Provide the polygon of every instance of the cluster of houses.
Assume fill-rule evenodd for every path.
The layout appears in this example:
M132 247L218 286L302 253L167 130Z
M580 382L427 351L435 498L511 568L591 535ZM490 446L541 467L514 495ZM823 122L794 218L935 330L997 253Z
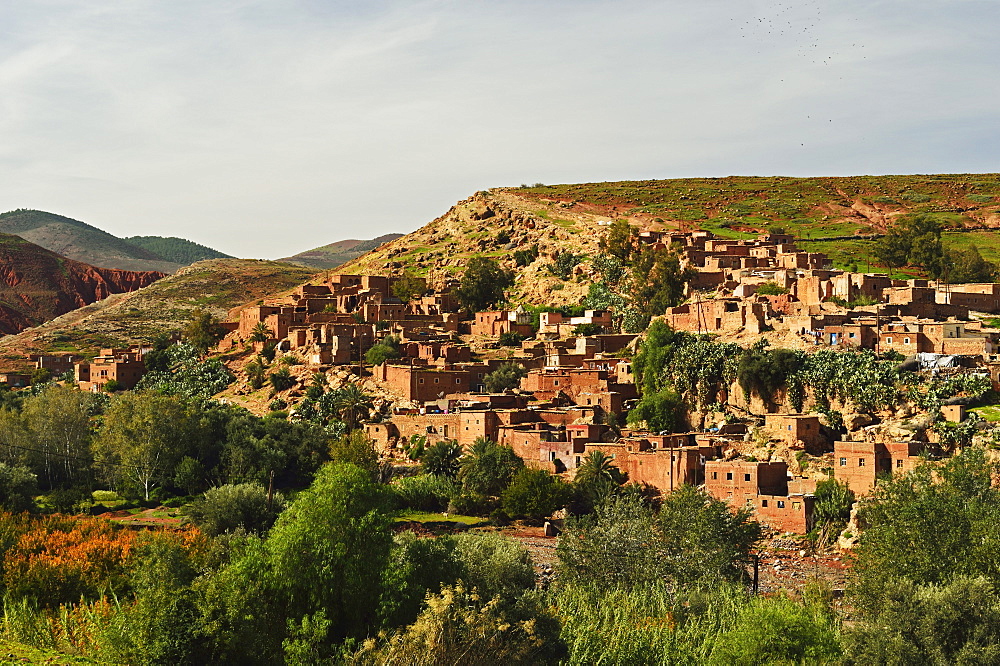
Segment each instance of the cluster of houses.
M357 365L394 399L390 418L364 425L368 435L384 452L400 452L416 441L454 440L464 448L485 437L510 447L530 465L571 476L593 450L605 453L634 481L668 492L685 484L701 485L711 494L738 507L752 506L759 520L779 530L800 533L810 530L816 481L785 461L746 459L735 450L751 437L751 425L720 422L701 432L655 433L619 428L619 422L638 397L629 356L638 336L613 333L611 312L589 311L578 317L542 312L537 321L525 310L478 311L471 321L462 319L452 284L420 285L423 293L396 295L397 277L332 274L323 284L301 286L291 295L234 312L220 350L270 346L295 354L314 370ZM669 310L664 318L675 329L704 333L784 330L812 346L861 348L958 357L975 364L989 364L1000 339L968 312L1000 313L1000 284L933 286L922 280L897 281L885 276L832 270L825 255L798 251L791 236L770 233L753 240L723 240L705 232L677 233L642 232L640 242L683 248L686 263L696 270L688 303ZM838 441L815 414L767 413L757 428L790 451L803 451L832 460L833 475L861 496L870 491L879 473L912 469L928 444L908 441ZM134 387L145 371L142 348L124 350L106 349L90 362L70 356L40 356L34 360L57 376L71 370L82 389L99 390L110 381L125 389ZM487 376L510 361L522 365L526 373L516 390L488 394ZM389 334L398 339L398 357L366 369L365 353ZM516 347L499 347L500 337L511 333L526 338ZM993 363L990 371L1000 388L1000 364ZM875 305L848 308L853 301ZM962 419L961 409L948 418Z
M899 280L883 274L861 274L832 269L826 255L799 251L791 235L766 233L753 240L715 239L708 231L685 234L645 232L639 238L648 243L681 247L690 266L696 270L691 298L685 304L668 310L664 319L675 329L703 333L722 333L744 331L755 334L770 330L795 336L814 346L869 348L880 352L894 350L908 357L919 353L987 359L1000 348L1000 331L985 329L980 321L970 317L970 311L1000 315L1000 283L935 284L923 279ZM711 297L702 298L697 290L714 292Z

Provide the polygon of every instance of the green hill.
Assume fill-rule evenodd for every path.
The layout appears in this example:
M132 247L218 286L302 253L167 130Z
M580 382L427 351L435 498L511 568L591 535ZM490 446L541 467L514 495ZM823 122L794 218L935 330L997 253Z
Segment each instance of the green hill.
M553 205L562 210L630 218L645 225L685 229L705 229L724 237L749 237L776 225L801 238L803 249L828 253L838 267L870 262L875 267L869 253L870 241L858 237L882 234L895 218L910 213L926 213L938 218L947 227L944 243L959 246L977 245L986 259L1000 261L1000 236L993 231L1000 226L1000 174L941 174L796 178L788 177L749 177L697 178L538 186L502 189L542 208Z
M184 264L166 260L156 254L83 222L43 211L19 209L0 214L0 232L19 236L37 245L63 256L98 267L138 271L156 271L172 273Z
M197 261L212 259L233 258L233 257L203 245L185 239L174 237L148 236L134 236L123 239L136 246L143 248L165 260L184 265L188 265Z
M294 255L280 260L307 266L321 270L326 270L336 268L379 247L384 244L403 236L403 234L394 233L385 235L369 240L360 240L352 239L340 241Z

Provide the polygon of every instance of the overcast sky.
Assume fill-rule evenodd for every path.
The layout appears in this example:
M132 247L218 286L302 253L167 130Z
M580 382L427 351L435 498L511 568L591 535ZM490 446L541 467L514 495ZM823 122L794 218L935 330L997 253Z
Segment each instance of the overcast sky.
M434 0L405 2L314 0L80 0L0 0L0 209L35 208L66 215L120 235L179 235L237 256L276 258L338 240L414 230L477 190L500 185L728 175L829 175L1000 171L1000 3L995 0L832 0L769 2L750 0Z

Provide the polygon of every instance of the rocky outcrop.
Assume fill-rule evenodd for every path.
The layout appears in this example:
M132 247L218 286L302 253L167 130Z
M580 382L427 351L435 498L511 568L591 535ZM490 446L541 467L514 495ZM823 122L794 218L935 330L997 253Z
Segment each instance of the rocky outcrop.
M7 334L15 333L91 303L104 299L113 294L135 291L165 277L164 273L149 271L134 271L99 268L63 257L15 236L0 234L0 332Z

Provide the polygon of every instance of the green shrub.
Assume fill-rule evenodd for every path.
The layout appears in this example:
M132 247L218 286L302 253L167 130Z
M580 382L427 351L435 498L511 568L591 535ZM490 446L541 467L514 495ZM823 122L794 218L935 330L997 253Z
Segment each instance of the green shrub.
M429 512L438 512L446 510L452 496L458 493L458 484L453 480L447 477L430 474L424 474L416 476L399 478L393 481L391 487L402 507Z

